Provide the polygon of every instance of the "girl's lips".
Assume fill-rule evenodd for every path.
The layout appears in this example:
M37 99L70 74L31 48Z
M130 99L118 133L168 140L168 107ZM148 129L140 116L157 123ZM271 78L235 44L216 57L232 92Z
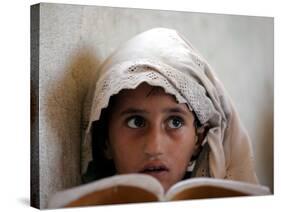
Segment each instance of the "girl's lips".
M140 171L140 173L143 173L155 176L162 175L165 173L169 172L169 169L164 163L160 162L151 162L153 163L149 163L144 166Z
M162 162L154 161L156 162L151 162L144 165L142 169L141 168L140 172L144 172L159 171L169 171L169 168Z

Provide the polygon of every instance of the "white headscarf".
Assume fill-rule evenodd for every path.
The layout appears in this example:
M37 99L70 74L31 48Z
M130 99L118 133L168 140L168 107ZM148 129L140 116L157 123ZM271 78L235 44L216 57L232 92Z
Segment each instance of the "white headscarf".
M222 178L257 183L257 178L254 170L253 155L250 140L242 124L229 96L208 63L190 43L174 30L163 28L155 28L142 33L134 37L121 46L104 62L99 71L99 75L92 88L94 92L89 95L90 101L85 106L85 112L87 127L85 128L82 146L82 174L86 171L88 162L92 160L91 151L91 128L92 122L98 120L100 116L102 108L106 108L112 95L117 94L123 89L134 89L144 81L153 86L160 86L168 93L175 96L178 103L186 103L192 112L193 110L201 124L207 124L209 129L204 139L203 144L208 144L197 163L197 167L193 176L205 176L207 169L210 176L216 178Z

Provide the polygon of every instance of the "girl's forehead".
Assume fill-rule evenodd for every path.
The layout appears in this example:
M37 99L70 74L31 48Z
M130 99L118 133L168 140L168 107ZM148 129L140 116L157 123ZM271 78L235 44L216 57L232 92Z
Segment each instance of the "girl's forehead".
M129 108L132 109L139 109L151 112L152 113L162 111L169 109L177 109L183 111L191 116L192 112L188 108L186 104L184 103L179 104L174 96L165 92L163 88L155 86L152 86L146 83L143 83L136 88L137 89L132 89L122 90L114 99L113 107L115 112L121 112Z

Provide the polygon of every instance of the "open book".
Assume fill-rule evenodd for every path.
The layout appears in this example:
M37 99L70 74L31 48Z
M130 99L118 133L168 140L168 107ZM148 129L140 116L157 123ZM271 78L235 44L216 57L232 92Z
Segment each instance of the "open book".
M142 202L165 201L185 200L192 199L215 198L225 197L267 195L271 194L269 189L267 187L243 182L210 178L194 178L178 182L174 185L165 193L163 188L159 181L149 175L141 174L128 174L124 175L118 175L75 187L56 193L50 200L48 204L48 208L74 207L77 206L104 205L109 204L132 203Z

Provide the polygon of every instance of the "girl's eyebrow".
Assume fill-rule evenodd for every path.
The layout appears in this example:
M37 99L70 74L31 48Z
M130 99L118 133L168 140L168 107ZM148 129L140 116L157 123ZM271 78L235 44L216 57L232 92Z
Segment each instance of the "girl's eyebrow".
M120 112L120 114L121 116L129 114L148 114L149 112L143 109L135 108L126 108L126 109ZM167 108L164 108L162 111L162 113L181 113L187 115L188 115L188 112L183 109L179 107L171 107Z
M146 111L146 110L134 108L128 108L124 110L120 113L121 116L129 114L136 114L137 113L139 114L142 113L140 114L147 113L145 114L150 113Z
M189 113L183 109L179 107L172 107L170 108L165 108L162 110L164 114L165 113L181 113L185 115L188 115Z

